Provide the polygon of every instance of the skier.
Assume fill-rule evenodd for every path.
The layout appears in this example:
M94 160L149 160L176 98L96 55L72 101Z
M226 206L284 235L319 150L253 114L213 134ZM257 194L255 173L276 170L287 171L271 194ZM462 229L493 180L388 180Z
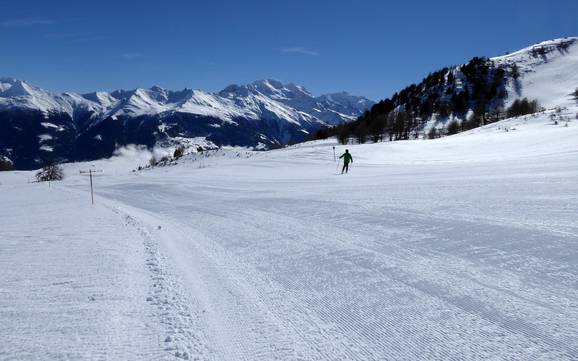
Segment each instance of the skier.
M345 171L346 174L348 171L350 161L352 164L353 160L353 159L348 149L346 149L344 154L343 154L339 157L340 159L343 158L344 164L342 170L342 175Z

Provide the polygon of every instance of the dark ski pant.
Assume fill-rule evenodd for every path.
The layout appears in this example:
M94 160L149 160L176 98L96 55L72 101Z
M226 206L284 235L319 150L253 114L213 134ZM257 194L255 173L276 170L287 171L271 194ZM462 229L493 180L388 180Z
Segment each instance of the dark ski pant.
M344 162L343 169L342 167L342 172L340 173L345 173L343 172L347 173L348 171L349 164L348 162Z

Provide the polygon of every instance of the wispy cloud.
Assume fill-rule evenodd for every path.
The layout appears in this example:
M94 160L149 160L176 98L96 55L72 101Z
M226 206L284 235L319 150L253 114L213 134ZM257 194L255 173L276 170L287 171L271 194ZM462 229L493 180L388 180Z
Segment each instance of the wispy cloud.
M75 33L73 32L71 33L49 33L42 36L46 39L61 41L69 43L83 43L104 40L108 38L108 37L101 34L96 33L92 32L79 32Z
M0 22L0 26L4 28L11 28L28 27L44 25L51 25L55 23L55 21L47 19L35 19L30 18L26 19L17 19L5 20Z
M304 47L287 47L285 48L281 48L280 51L284 53L289 53L305 55L310 56L318 56L319 54L318 52Z
M121 53L121 57L126 60L132 60L143 57L141 53L131 52L127 52L122 54Z

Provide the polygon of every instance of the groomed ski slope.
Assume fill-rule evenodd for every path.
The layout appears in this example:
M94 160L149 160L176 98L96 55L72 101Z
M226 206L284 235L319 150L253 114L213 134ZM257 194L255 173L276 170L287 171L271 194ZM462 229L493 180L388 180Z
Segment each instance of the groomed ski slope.
M413 141L349 146L355 160L349 175L337 175L331 141L305 144L283 150L261 153L225 150L202 160L190 155L178 165L131 173L126 157L91 164L105 173L95 179L96 205L91 207L87 179L76 173L90 164L67 165L68 178L59 184L26 184L31 173L0 173L0 269L0 360L490 360L578 360L578 123L551 125L549 114L506 120L481 129L433 141Z

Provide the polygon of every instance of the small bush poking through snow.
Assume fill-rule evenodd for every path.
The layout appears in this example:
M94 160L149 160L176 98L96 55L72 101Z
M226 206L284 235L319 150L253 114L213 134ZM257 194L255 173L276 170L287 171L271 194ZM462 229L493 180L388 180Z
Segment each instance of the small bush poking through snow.
M9 171L13 170L13 163L8 160L1 157L0 158L0 171Z
M53 181L58 181L64 179L64 173L62 168L56 163L52 163L44 167L38 172L36 174L36 178L38 182Z
M438 132L438 130L434 127L433 127L428 131L427 136L427 138L430 139L435 139L439 137Z
M474 114L473 116L472 116L468 119L463 120L461 124L462 131L467 131L479 127L482 122L482 120L479 116Z
M149 165L152 167L156 165L158 162L155 156L154 155L150 158L149 163Z
M460 130L460 125L457 120L451 120L447 126L447 133L448 135L452 135L457 134Z
M175 150L173 154L173 158L176 159L177 159L181 158L184 154L185 150L184 146L178 146Z

